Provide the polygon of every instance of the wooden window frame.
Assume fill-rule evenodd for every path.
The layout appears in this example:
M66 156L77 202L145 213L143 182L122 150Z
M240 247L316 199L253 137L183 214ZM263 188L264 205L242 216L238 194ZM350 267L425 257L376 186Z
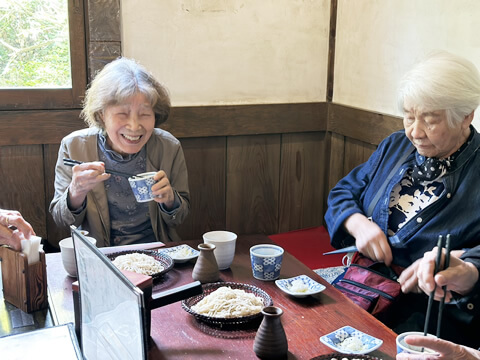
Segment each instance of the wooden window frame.
M54 89L5 89L0 90L0 110L39 110L62 109L69 109L80 108L83 100L87 82L87 73L85 31L85 19L84 2L81 0L68 0L69 33L70 45L70 53L72 84L72 88Z

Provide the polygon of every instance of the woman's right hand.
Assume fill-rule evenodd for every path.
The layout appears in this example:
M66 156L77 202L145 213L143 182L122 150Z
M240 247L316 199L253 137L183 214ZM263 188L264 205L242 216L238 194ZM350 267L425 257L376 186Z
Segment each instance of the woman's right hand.
M94 188L97 184L106 180L112 175L105 173L105 166L103 162L88 162L76 165L72 168L72 180L69 186L69 196L70 204L73 209L78 209L84 202L88 192Z
M0 209L0 245L4 244L11 247L15 250L20 251L21 249L21 240L30 238L30 236L35 235L35 233L31 225L26 221L18 211Z
M378 225L370 220L364 215L359 213L356 213L347 218L344 224L345 229L355 238L358 251L369 258L375 261L383 262L388 266L390 266L393 258L391 248L385 235Z
M449 302L451 298L451 290L463 295L468 294L475 285L479 278L478 269L471 263L465 262L458 257L462 255L463 251L451 251L449 267L447 269L434 274L435 264L438 251L436 246L432 251L425 253L424 257L420 260L417 272L419 286L424 292L428 294L435 289L435 299L440 300L444 294L442 287L446 286L448 290L446 296L446 301ZM443 250L442 259L442 266L445 256L445 250Z

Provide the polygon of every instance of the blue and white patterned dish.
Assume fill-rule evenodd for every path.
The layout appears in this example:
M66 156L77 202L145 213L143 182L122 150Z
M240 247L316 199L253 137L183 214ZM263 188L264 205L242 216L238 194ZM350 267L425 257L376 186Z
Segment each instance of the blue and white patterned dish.
M383 341L362 332L350 326L346 326L321 337L320 341L335 351L346 354L355 354L360 355L369 353L379 348L383 343ZM348 347L347 344L356 345L356 343L361 344L361 349L357 346L352 347Z
M275 281L275 283L281 290L290 295L297 297L304 297L322 292L326 287L305 275L301 275L286 279L280 279ZM296 292L292 289L292 285L296 280L303 282L304 285L309 288L304 291L300 292Z
M199 251L185 244L183 244L178 246L162 249L158 252L165 253L171 257L175 263L184 263L198 257Z

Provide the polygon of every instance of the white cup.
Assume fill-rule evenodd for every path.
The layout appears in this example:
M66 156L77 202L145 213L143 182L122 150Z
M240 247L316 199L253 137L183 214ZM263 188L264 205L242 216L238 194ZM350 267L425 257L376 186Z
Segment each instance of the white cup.
M235 249L237 236L235 233L227 231L223 231L211 231L203 234L204 243L211 244L216 246L214 253L218 266L219 270L224 270L229 268L233 261L235 253Z
M62 262L65 270L68 276L76 278L77 277L77 273L75 256L73 243L73 239L71 237L63 239L59 243L61 252ZM96 245L96 239L92 237L85 237L94 245Z
M411 345L407 344L404 340L406 336L411 335L415 335L422 336L425 334L422 332L411 331L413 332L406 332L398 335L396 339L397 354L401 353L416 354L432 354L437 352L430 349ZM431 334L427 334L427 336L435 338L435 336Z

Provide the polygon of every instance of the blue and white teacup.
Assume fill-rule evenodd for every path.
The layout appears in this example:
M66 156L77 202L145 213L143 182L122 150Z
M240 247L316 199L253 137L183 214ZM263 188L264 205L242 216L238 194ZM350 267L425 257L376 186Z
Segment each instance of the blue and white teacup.
M139 174L134 177L129 177L128 180L137 202L147 202L153 200L154 197L152 191L152 186L157 182L153 179L156 172L149 172L145 173Z
M253 275L256 279L267 281L274 280L279 278L283 258L284 250L279 246L271 244L261 244L250 247L250 251L251 263Z

